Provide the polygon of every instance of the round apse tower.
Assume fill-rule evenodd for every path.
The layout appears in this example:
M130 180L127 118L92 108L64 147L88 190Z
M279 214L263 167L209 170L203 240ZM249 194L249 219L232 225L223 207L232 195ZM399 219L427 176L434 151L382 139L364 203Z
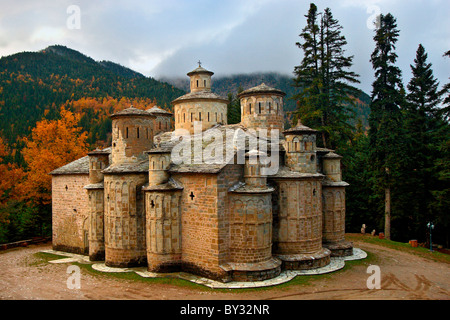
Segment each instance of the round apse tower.
M105 210L104 216L105 264L110 267L130 267L146 265L145 213L142 187L148 183L148 174L147 155L143 152L152 148L155 116L149 112L130 107L111 116L113 130L111 164L104 172Z
M249 89L238 94L241 104L241 124L246 127L252 129L267 129L269 131L276 129L280 134L284 129L283 98L286 94L282 91L268 86L263 83L260 85Z

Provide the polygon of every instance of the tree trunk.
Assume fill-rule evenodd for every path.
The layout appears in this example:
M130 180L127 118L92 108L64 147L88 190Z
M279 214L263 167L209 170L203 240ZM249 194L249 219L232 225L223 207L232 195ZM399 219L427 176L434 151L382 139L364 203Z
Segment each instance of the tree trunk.
M392 239L391 238L390 230L391 224L391 204L390 191L390 187L386 187L385 190L385 238L388 240Z

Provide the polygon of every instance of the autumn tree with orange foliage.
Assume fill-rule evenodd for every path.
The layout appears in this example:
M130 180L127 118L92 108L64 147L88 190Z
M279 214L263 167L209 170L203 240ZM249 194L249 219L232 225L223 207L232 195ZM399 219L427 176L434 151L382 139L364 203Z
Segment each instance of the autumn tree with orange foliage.
M82 128L78 126L81 116L73 113L67 110L63 107L61 110L61 119L51 121L44 119L36 123L36 127L32 131L31 138L23 138L26 146L22 152L25 161L27 165L26 177L22 191L28 201L39 204L46 205L51 204L51 176L48 174L55 169L67 164L86 155L88 151L87 136L87 132L82 132Z
M19 196L17 192L18 188L17 187L22 181L25 175L22 169L17 166L17 165L5 162L5 157L7 157L10 153L2 138L0 137L0 200L0 208L5 207L8 201L17 199ZM8 223L8 215L0 209L0 223Z

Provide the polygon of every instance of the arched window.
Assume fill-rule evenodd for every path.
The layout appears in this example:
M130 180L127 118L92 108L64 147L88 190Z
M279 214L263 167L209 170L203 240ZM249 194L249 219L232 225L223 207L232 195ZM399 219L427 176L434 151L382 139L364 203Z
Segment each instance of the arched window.
M199 86L199 81L197 80L196 82L198 88Z
M185 117L186 119L186 115L184 112L183 115L183 121L185 124L186 120Z
M297 137L296 136L293 140L293 151L295 152L299 152L300 150L300 143Z

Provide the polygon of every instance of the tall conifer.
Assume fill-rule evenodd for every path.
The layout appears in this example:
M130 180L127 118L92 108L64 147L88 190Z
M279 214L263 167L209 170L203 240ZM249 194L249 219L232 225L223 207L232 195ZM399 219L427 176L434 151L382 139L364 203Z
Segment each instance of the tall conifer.
M350 110L350 106L353 102L352 97L356 96L359 91L350 84L358 83L357 74L348 70L352 65L353 56L346 56L344 48L347 43L346 39L341 33L342 27L332 14L330 9L326 8L320 18L315 5L311 4L307 16L307 24L300 35L302 43L298 42L297 46L303 50L304 56L301 64L294 69L295 80L294 84L302 91L294 97L298 102L297 117L301 117L306 124L319 130L322 134L321 144L325 147L334 148L343 140L349 140L353 129L348 121L353 115Z
M405 104L404 90L401 77L401 70L395 65L397 58L395 51L399 33L395 19L390 13L386 15L380 15L379 26L374 37L375 49L371 56L371 60L375 74L371 99L371 113L369 119L369 143L371 151L370 159L375 179L375 191L384 190L385 208L385 236L390 240L391 206L391 188L398 178L401 161L405 160L401 152L404 148L402 137L402 122L401 109Z

